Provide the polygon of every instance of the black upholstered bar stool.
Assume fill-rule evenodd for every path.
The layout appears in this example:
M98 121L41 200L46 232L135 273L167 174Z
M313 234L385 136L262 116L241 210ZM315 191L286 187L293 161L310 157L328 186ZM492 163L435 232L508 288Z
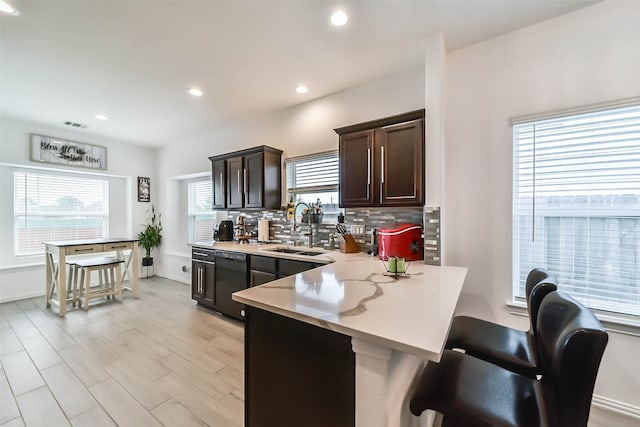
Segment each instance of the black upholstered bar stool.
M538 321L537 346L540 352L541 380L533 379L457 351L446 350L439 363L429 362L423 371L410 401L411 413L419 416L425 409L431 409L443 414L443 427L499 427L587 427L595 379L609 337L600 323L591 311L563 292L553 292L544 299L540 307Z
M465 353L533 378L539 373L537 352L535 346L536 324L539 307L544 297L557 289L556 279L544 269L536 268L527 275L526 288L527 306L530 319L530 327L528 331L515 329L469 316L456 316L453 320L449 335L445 345L445 349L463 349Z

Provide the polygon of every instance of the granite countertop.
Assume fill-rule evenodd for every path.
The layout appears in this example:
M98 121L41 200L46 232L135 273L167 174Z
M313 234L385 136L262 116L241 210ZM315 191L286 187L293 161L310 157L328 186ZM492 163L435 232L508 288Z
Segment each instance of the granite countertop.
M363 253L343 254L337 251L328 251L323 255L307 256L273 253L264 250L266 245L227 243L216 242L213 246L197 242L193 247L211 248L292 259L301 259L329 263L311 270L234 293L233 299L241 303L397 350L416 355L427 360L439 360L466 274L467 268L429 266L420 261L408 262L408 277L385 276L385 266L381 261Z

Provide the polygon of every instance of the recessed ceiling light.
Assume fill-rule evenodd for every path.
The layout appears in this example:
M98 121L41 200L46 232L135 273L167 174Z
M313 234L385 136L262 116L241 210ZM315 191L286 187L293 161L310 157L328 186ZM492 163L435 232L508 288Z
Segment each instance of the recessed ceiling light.
M304 85L300 85L296 87L296 92L300 94L304 94L308 92L308 88Z
M20 13L6 0L0 0L0 12L11 15L19 15Z
M98 114L95 116L96 118L97 119L105 121L109 119L108 118L106 115L102 114Z
M339 27L344 25L348 22L348 18L347 14L343 11L342 10L338 10L332 14L330 20L333 25Z
M190 88L188 92L193 96L200 97L204 94L203 93L200 89L194 88Z

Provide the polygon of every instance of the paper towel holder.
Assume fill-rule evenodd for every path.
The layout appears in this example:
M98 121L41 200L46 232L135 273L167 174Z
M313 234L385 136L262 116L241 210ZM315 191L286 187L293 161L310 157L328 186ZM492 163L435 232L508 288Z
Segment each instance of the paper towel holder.
M262 242L269 242L270 240L269 236L270 220L266 219L259 219L258 222L258 234L257 239L259 243Z

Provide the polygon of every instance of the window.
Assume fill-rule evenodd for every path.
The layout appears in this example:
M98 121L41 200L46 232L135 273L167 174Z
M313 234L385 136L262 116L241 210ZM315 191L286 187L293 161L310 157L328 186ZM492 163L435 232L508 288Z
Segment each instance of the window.
M213 240L213 232L216 221L216 214L212 207L212 199L213 195L212 182L210 177L205 180L201 180L189 182L188 187L188 198L190 231L192 242L201 242Z
M40 254L44 252L43 242L48 241L105 238L108 233L108 180L91 177L63 175L51 173L37 173L17 171L14 174L14 232L15 240L14 251L16 255L25 255Z
M636 104L542 120L517 123L513 128L514 146L513 251L514 297L524 297L524 282L529 269L539 266L547 268L558 278L560 288L594 309L630 315L640 315L640 104Z
M336 151L327 152L287 159L285 160L286 170L288 199L295 203L302 202L316 206L320 202L323 215L323 222L336 222L340 210L338 206L338 179L339 175L338 162L338 155Z

